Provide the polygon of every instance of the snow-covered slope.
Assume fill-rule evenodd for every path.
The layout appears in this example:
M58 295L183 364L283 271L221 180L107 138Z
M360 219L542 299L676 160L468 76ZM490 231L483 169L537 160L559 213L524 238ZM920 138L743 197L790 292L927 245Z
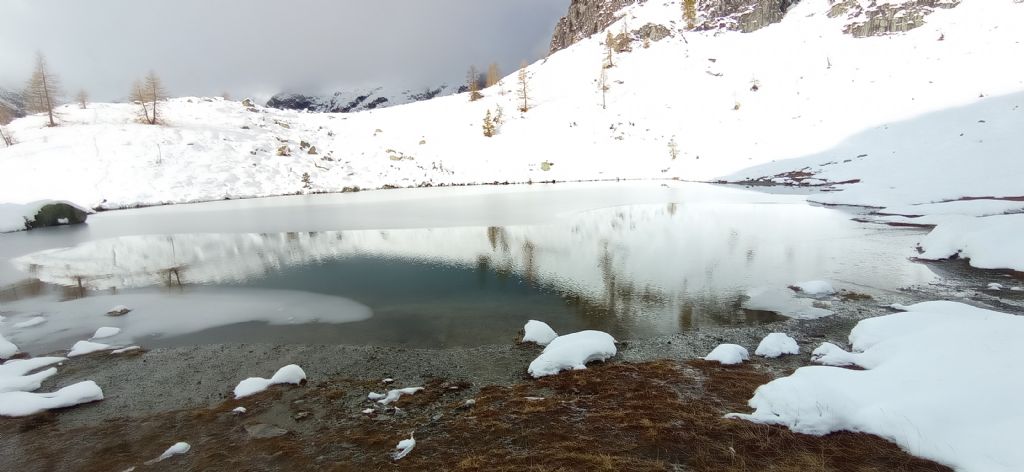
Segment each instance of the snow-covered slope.
M1007 159L1008 153L1024 144L1022 112L1023 65L1009 58L1024 57L1024 6L1009 0L971 1L927 15L925 25L901 34L857 39L843 32L847 18L830 18L828 0L805 0L792 7L782 21L752 33L714 31L682 33L679 1L647 2L625 8L612 33L658 22L670 28L673 35L648 45L634 40L631 52L617 54L608 75L607 109L596 84L604 55L603 34L587 38L529 67L530 111L519 113L515 73L471 103L465 93L392 108L345 115L298 113L257 108L254 113L237 102L202 99L174 99L163 108L167 126L145 126L134 122L135 109L129 104L98 104L87 110L64 107L62 127L45 128L40 116L17 120L10 127L20 144L0 150L0 201L23 202L45 198L58 198L106 208L279 194L393 186L631 178L717 179L756 165L797 158L837 161L835 173L869 182L860 170L892 176L872 189L906 185L945 175L940 186L951 190L901 199L906 204L963 192L951 191L987 168L984 182L1003 193L1015 193L1024 169L1024 159ZM506 122L492 138L482 136L483 115L502 106ZM961 128L970 144L943 146ZM864 146L850 145L888 130L888 138ZM670 157L669 142L677 143L678 158ZM834 198L857 195L857 185ZM316 154L308 154L301 141L316 146ZM808 165L779 163L778 170Z

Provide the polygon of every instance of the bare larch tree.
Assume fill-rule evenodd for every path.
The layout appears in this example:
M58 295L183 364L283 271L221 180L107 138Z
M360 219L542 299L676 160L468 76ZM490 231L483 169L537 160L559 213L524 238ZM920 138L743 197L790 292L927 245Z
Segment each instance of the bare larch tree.
M131 101L139 103L142 112L140 117L146 124L159 124L160 120L158 112L158 103L167 98L167 94L160 78L151 70L142 82L136 81L133 86L131 97Z
M48 126L57 126L54 114L54 109L57 105L58 99L61 93L58 78L50 72L45 58L42 53L37 53L35 68L24 92L25 101L29 111L36 113L47 113L49 121Z

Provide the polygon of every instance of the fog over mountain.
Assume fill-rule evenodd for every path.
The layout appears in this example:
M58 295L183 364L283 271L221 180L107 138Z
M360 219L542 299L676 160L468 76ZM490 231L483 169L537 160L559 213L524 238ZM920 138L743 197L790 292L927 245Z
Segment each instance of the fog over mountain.
M268 0L186 0L151 2L124 0L67 1L7 0L4 7L4 27L0 29L0 88L18 89L29 76L35 51L44 51L54 72L60 76L69 97L81 87L89 91L94 100L123 100L132 81L153 68L163 77L172 95L213 95L225 92L264 99L283 90L315 92L373 86L402 87L420 89L461 78L471 63L483 67L497 61L506 72L515 69L521 60L534 60L546 54L554 25L566 10L569 0L494 0L483 2L464 0L390 0L385 2L296 0L287 2Z

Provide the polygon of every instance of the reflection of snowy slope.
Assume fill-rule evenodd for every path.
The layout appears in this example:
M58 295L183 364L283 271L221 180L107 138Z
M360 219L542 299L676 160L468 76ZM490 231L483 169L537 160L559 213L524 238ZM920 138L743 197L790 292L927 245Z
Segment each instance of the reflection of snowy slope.
M132 236L85 243L76 247L39 252L15 259L14 264L46 282L101 289L242 281L284 267L352 256L395 258L514 273L618 314L702 310L688 304L700 299L738 299L748 287L758 285L786 286L796 280L826 277L851 283L890 288L930 280L928 270L912 263L891 263L906 258L911 242L899 240L898 232L879 239L865 237L874 230L850 221L844 213L803 204L782 204L787 198L777 197L778 204L751 204L702 202L618 207L581 213L558 225L263 234L198 234L163 236ZM877 269L877 261L886 261L884 272Z
M6 329L4 334L20 346L33 347L45 342L52 342L55 337L89 338L99 325L121 328L118 334L103 339L104 343L113 345L131 343L147 336L159 336L168 337L197 332L210 328L254 321L276 324L294 324L315 322L330 323L342 323L365 320L373 316L369 308L346 298L295 291L242 289L211 289L199 288L190 290L186 297L174 292L144 291L106 296L89 297L63 302L34 299L18 301L6 305L8 309L29 314L9 317L12 322L22 317L40 313L47 319L46 324L20 329ZM123 304L133 309L128 315L115 317L105 316L113 304Z

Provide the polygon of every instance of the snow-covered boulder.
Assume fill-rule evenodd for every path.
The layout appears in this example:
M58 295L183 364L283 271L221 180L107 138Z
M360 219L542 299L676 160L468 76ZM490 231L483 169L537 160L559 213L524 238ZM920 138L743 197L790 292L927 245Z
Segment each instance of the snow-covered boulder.
M739 364L749 359L749 352L742 346L735 344L720 344L711 351L708 355L704 357L704 360L718 362L725 365L732 365Z
M64 201L43 200L24 204L0 203L0 233L18 231L49 226L84 223L88 217L89 211L72 203Z
M1024 214L1011 214L974 218L968 217L948 218L936 226L920 243L920 247L923 251L920 258L937 260L955 257L968 259L971 266L988 269L1008 269L1024 271L1024 240L1021 236L1024 232Z
M240 382L235 388L233 392L236 399L243 398L264 391L272 385L279 384L291 384L298 385L306 379L306 375L302 369L297 365L292 364L281 368L269 379L257 377L248 378Z
M549 343L538 357L529 365L528 372L535 378L556 374L564 370L577 370L584 369L587 363L593 361L603 361L616 355L617 351L614 338L606 332L587 330L557 337Z
M762 339L755 351L755 355L770 358L775 358L787 354L799 354L799 347L796 341L785 333L770 333Z
M553 340L558 337L557 333L547 324L541 321L529 320L524 327L524 336L522 340L523 343L532 342L542 346L546 346Z
M1024 361L1024 351L1018 348L1024 336L1024 318L953 302L939 301L901 307L908 311L860 321L850 333L851 353L827 344L814 351L818 363L855 365L865 370L823 366L802 367L790 375L759 387L750 401L754 413L729 415L760 423L784 425L799 433L822 435L841 430L875 434L896 443L907 452L965 471L1007 472L1024 470L1024 449L1019 446L1020 425L1024 423L1024 410L1017 408L1024 382L1019 370Z

